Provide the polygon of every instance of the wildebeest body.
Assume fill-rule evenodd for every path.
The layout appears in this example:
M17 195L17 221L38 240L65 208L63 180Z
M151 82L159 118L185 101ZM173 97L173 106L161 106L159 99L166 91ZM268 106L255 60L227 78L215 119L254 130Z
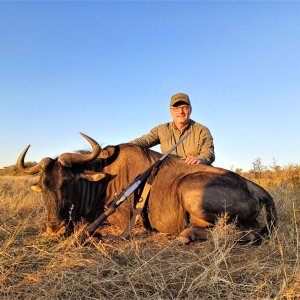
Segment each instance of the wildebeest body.
M276 214L274 202L271 197L264 189L235 173L227 170L205 165L189 165L177 158L168 157L160 167L152 186L144 213L147 220L146 224L160 232L178 234L185 232L184 237L193 240L194 239L193 231L202 224L214 224L221 215L226 214L230 220L237 220L238 225L246 228L255 222L262 204L266 205L268 225L261 230L263 234L276 225ZM131 144L124 144L116 146L109 146L90 157L90 161L82 161L76 157L76 163L68 161L72 154L63 154L58 158L53 160L48 158L44 159L37 171L41 172L40 187L46 204L48 217L47 226L48 233L52 235L60 235L65 232L68 225L83 218L91 222L102 212L110 202L140 174L150 166L160 157L159 153ZM134 203L141 191L137 195L133 195L108 218L109 223L124 228L128 225L130 214L134 208ZM26 172L26 168L23 164L26 151L21 154L18 163L19 167ZM184 231L189 225L191 229L188 234ZM100 172L98 176L92 172Z

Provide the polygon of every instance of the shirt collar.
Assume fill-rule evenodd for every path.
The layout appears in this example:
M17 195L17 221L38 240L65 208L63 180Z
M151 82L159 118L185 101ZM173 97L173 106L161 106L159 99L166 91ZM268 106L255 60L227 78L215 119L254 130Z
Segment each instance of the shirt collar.
M190 118L186 126L184 127L183 132L187 131L191 126L191 120ZM174 129L177 129L178 131L178 129L175 124L173 120L172 123L172 127L173 125Z

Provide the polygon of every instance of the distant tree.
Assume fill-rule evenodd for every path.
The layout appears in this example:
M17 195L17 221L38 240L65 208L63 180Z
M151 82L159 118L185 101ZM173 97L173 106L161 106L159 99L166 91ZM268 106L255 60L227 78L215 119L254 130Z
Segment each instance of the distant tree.
M270 167L273 171L277 172L281 170L282 169L277 163L274 157L273 159L273 163Z
M234 172L240 175L243 173L243 169L241 168L236 168Z
M267 170L267 167L262 164L262 162L261 157L260 159L259 157L255 159L252 163L252 170L251 168L250 173L253 173L255 178L257 178L257 179L262 177L262 172Z

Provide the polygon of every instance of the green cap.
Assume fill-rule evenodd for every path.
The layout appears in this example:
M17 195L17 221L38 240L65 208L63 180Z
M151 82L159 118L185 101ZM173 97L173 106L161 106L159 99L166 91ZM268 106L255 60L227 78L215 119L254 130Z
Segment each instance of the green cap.
M188 95L183 93L178 93L174 95L171 98L170 106L174 106L175 104L179 102L183 102L189 105L191 105L190 100Z

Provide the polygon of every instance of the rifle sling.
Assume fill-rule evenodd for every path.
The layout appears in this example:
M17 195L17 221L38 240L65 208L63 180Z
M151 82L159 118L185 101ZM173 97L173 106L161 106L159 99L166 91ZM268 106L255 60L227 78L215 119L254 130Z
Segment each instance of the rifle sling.
M158 171L158 167L154 167L151 172L150 176L148 178L143 190L142 194L137 203L128 226L127 227L120 236L120 237L125 239L129 237L131 233L131 232L135 225L137 221L140 217L145 204L147 199L155 177Z

